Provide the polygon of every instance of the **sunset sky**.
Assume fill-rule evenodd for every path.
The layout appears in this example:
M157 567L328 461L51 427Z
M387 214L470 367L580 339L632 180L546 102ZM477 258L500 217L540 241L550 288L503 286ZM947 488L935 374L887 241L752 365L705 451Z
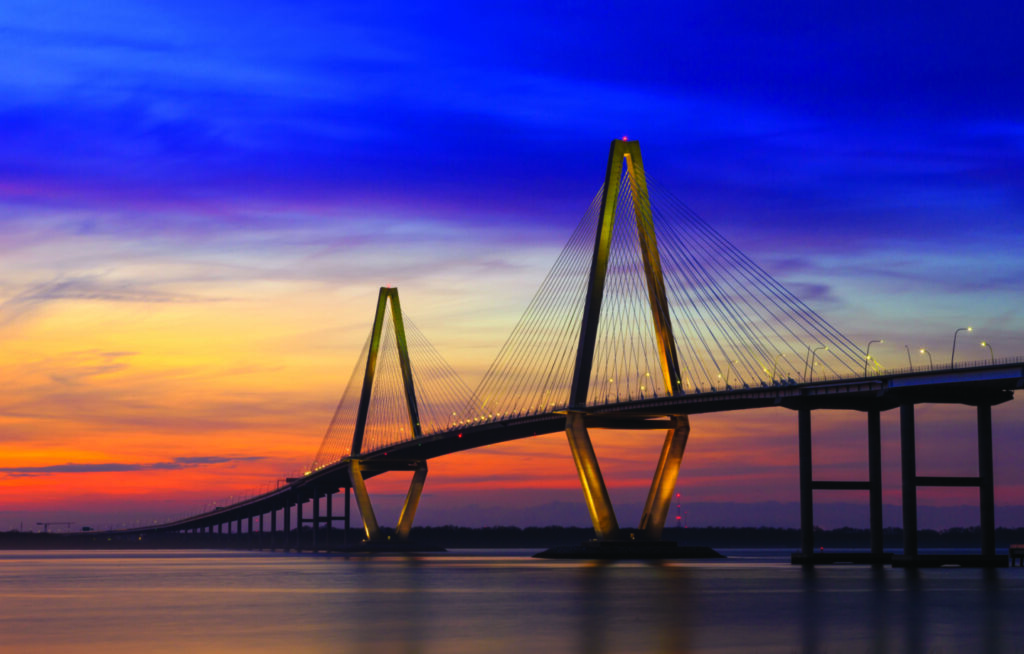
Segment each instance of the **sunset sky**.
M948 362L954 329L973 326L957 343L957 361L988 359L987 339L997 358L1024 355L1024 5L1018 2L640 3L597 9L589 3L394 3L163 1L88 3L8 0L0 12L0 530L54 519L99 526L163 519L264 489L310 465L371 324L378 286L398 286L406 313L473 388L602 184L609 140L626 135L642 142L646 171L857 343L886 339L871 351L888 367L922 363L921 346ZM679 486L690 524L796 524L796 414L780 409L695 418ZM588 524L565 436L556 434L432 461L419 524ZM624 525L636 521L663 435L597 433L594 441ZM919 409L920 474L972 474L974 413L964 407ZM1024 527L1024 447L1024 402L995 408L997 525ZM865 416L815 413L815 471L822 479L866 476ZM896 415L884 415L885 502L899 503L899 459ZM398 475L370 482L388 522L407 478ZM977 505L974 489L923 490L924 506ZM968 518L922 518L922 527L977 523ZM816 498L867 505L864 493L851 492Z

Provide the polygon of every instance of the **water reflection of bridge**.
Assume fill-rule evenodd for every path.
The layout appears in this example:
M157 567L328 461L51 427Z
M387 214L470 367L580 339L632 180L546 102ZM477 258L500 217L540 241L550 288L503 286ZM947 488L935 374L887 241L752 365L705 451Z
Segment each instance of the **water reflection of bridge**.
M597 538L609 542L623 537L589 437L589 429L663 429L666 435L638 528L632 535L656 542L661 536L689 432L689 415L779 406L797 411L803 561L814 561L813 498L814 490L865 490L869 497L872 563L883 560L880 413L899 408L901 440L904 556L918 560L916 491L920 486L978 487L983 558L990 563L995 554L991 406L1010 400L1024 382L1024 365L1020 359L974 364L952 362L947 369L888 370L817 314L695 214L646 177L637 141L613 141L604 184L476 391L470 391L401 310L397 289L381 288L370 335L310 471L274 491L181 520L134 531L224 532L264 532L268 516L274 547L317 549L328 546L320 532L340 520L348 527L353 494L369 544L383 539L364 480L387 472L413 471L412 481L394 534L400 542L408 537L432 457L516 439L565 430ZM979 474L968 477L920 476L916 471L914 405L924 403L953 403L977 407ZM812 473L811 414L816 408L858 411L867 414L868 470L864 481L815 480ZM344 512L336 517L333 497L344 490ZM304 525L312 526L309 542L300 542Z

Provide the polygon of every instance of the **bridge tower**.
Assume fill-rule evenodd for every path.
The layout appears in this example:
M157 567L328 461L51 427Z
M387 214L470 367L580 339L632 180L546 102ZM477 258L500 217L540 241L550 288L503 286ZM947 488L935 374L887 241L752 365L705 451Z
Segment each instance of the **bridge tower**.
M648 294L649 305L665 389L672 395L682 394L679 358L677 354L639 142L624 139L612 141L598 217L598 224L588 282L567 412L566 431L596 535L601 540L614 540L619 534L619 527L587 429L588 413L586 406L593 365L616 213L617 200L623 178L628 182ZM667 426L667 433L641 518L640 531L651 540L660 539L670 505L689 431L688 415L668 415L669 420L656 422L645 419L659 416L639 416L619 421L602 418L600 425L614 428L648 428L652 426Z
M360 458L376 373L382 333L384 329L388 302L391 302L391 314L404 392L404 398L409 418L409 428L414 438L422 437L422 433L416 396L410 362L403 318L397 288L380 287L352 440L349 479L361 516L367 541L372 542L380 540L380 531L365 482L365 477L390 469L412 469L414 473L396 528L396 535L399 540L406 540L410 532L427 474L426 460L388 463L384 468L380 462L366 463Z

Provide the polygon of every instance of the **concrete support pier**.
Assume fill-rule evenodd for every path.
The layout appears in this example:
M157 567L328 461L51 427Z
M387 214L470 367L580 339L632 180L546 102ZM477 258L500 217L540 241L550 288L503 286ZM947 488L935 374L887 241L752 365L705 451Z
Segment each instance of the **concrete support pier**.
M910 403L900 406L901 459L902 466L904 553L893 558L893 567L936 567L946 565L957 565L965 567L1008 567L1008 556L996 556L995 547L993 462L991 416L991 404L983 403L977 406L978 477L920 476L916 472L914 405ZM979 504L981 536L981 554L921 554L918 547L917 488L922 486L929 487L977 487L979 491Z
M869 478L869 506L870 540L871 555L881 557L884 553L882 507L881 450L881 440L880 409L872 408L867 411L868 423L868 456Z
M868 409L868 481L815 481L813 477L811 426L811 410L805 407L798 409L798 435L801 531L801 551L792 555L791 563L805 565L833 563L855 563L877 565L889 563L893 555L884 553L882 525L881 446L880 437L880 409L874 408ZM867 490L869 495L871 549L869 553L840 551L816 552L814 548L813 490Z
M801 544L801 554L805 557L810 557L813 553L814 548L813 529L813 475L811 440L811 418L810 409L802 408L798 410L798 433L800 502Z

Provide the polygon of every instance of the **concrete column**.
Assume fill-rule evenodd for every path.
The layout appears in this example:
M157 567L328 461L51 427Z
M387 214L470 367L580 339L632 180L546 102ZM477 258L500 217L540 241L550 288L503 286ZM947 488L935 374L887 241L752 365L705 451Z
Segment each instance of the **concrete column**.
M814 549L813 498L813 490L812 485L813 475L811 437L811 416L810 409L802 408L798 410L798 435L800 499L801 534L801 553L806 556L812 555Z
M324 546L325 550L330 551L331 547L331 537L333 530L333 507L332 503L333 493L329 491L326 495L326 514L327 522L326 520L327 529L325 539L325 544Z
M690 429L688 416L678 416L673 418L673 428L668 430L666 436L639 525L649 538L660 541L669 509Z
M587 431L582 413L570 412L567 416L566 431L570 448L577 468L587 505L597 538L605 540L615 538L618 534L619 529L612 505Z
M270 546L270 550L275 550L277 545L277 510L275 509L271 511Z
M868 410L868 445L869 489L870 541L871 553L875 555L881 555L884 550L882 511L881 446L880 410L873 408Z
M979 483L980 522L982 541L982 554L986 556L995 556L994 486L991 405L983 404L977 407Z
M427 463L424 461L419 463L413 475L407 495L402 509L400 515L396 532L396 536L398 540L404 541L408 540L413 522L427 474Z
M900 405L901 462L902 469L903 536L905 556L918 556L916 473L915 430L914 419L914 404Z
M284 506L283 513L283 545L282 549L288 552L291 548L291 504L289 503Z
M315 552L319 551L319 541L320 515L319 505L320 503L320 498L318 492L314 490L312 498L312 544L311 549Z
M351 487L345 487L345 506L344 527L343 544L348 545L348 535L350 527L351 497Z
M295 540L294 547L297 552L302 552L303 516L303 500L301 496L299 496L296 506L296 519Z

